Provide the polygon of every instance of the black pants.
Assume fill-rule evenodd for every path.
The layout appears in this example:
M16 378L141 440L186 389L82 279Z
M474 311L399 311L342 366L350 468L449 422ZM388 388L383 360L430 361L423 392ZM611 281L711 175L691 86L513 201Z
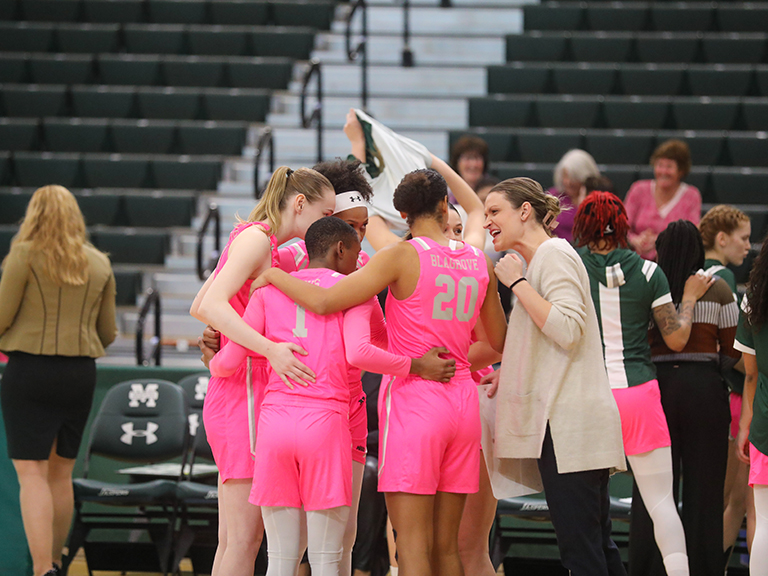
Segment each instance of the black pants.
M542 449L542 453L538 463L555 532L563 566L570 571L572 576L622 576L626 574L619 552L611 537L610 499L608 490L609 474L607 469L594 470L563 474L558 473L554 449L550 431L548 426Z
M723 493L727 459L730 413L726 388L715 363L697 362L661 362L656 365L662 403L668 423L672 444L673 472L673 493L677 503L681 476L683 480L682 500L683 504L682 516L691 576L723 576ZM635 484L631 515L629 555L630 576L662 576L666 575L660 553L654 539L652 523Z

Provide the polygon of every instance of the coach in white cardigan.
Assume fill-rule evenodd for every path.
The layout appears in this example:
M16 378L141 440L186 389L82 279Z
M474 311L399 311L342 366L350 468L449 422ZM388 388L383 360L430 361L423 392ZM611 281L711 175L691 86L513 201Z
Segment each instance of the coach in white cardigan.
M591 297L588 275L579 256L566 240L550 237L561 207L557 198L546 193L538 183L528 178L513 178L496 185L485 200L486 223L497 251L515 249L529 264L524 277L522 260L515 254L506 255L495 268L499 280L511 288L518 300L511 314L501 369L487 378L498 388L495 451L497 457L511 459L523 492L538 492L543 484L557 538L563 565L575 576L626 575L617 549L610 537L611 528L608 483L610 471L626 469L619 414L607 378L598 323Z

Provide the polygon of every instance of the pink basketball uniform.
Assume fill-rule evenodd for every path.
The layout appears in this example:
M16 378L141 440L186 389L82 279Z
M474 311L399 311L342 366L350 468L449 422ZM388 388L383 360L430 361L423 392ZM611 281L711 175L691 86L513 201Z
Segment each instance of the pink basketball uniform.
M261 392L267 379L268 365L265 358L259 356L252 359L252 388L247 387L247 365L243 361L232 374L226 377L212 377L209 382L203 410L203 417L208 440L223 482L231 479L251 478L253 474L253 461L250 448L251 444L249 418L255 423L258 419L258 411L261 401ZM218 274L227 261L230 245L242 231L256 224L269 231L269 227L266 223L248 222L236 225L231 234L214 271L214 275ZM229 304L242 316L248 302L252 280L248 279ZM276 238L269 235L272 250L271 265L276 267L278 263ZM230 341L221 333L221 347Z
M481 433L476 385L469 371L468 351L472 340L472 333L488 288L489 278L485 257L482 252L467 244L451 241L449 246L443 246L428 238L418 237L408 241L418 253L420 269L419 281L412 295L400 301L389 294L387 302L389 351L398 355L417 357L438 346L446 347L456 362L456 375L446 384L425 380L415 376L397 377L383 385L379 405L380 424L383 438L380 456L379 490L385 492L402 492L433 495L436 491L459 493L477 492Z

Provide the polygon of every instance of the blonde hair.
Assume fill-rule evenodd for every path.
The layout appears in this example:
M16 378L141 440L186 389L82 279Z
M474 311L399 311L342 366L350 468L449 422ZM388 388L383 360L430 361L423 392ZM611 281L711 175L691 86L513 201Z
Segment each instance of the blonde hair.
M730 205L717 205L709 210L702 218L700 222L699 227L705 249L709 250L714 248L715 241L717 234L721 231L728 235L738 228L740 224L750 221L749 217L742 211Z
M566 152L554 168L553 177L554 184L559 192L563 192L563 170L567 171L571 179L583 184L591 177L599 177L600 173L599 169L593 157L586 151L579 149L573 149Z
M556 196L546 193L538 182L529 178L519 177L502 181L493 187L490 192L502 193L514 208L520 208L524 202L528 202L532 207L536 220L547 232L551 236L553 235L551 229L543 223L548 217L554 219L562 212L560 202Z
M324 189L335 190L327 178L315 170L308 168L300 168L294 171L286 166L281 166L275 170L258 205L253 209L248 218L247 222L265 221L271 226L268 235L273 235L275 231L279 229L281 224L281 213L289 199L299 194L304 195L309 203L313 203L322 198Z
M85 222L74 195L64 187L57 185L49 185L37 189L30 200L18 233L12 241L12 246L18 242L31 242L31 249L41 253L45 263L44 272L55 284L84 285L88 277L88 261L84 247L87 243Z

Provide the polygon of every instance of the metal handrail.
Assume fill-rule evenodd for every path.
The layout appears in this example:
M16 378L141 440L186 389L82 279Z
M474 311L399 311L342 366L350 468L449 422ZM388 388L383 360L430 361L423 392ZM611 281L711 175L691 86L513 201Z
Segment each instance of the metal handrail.
M197 257L196 261L198 278L204 281L208 278L215 267L219 257L221 249L220 237L221 233L221 224L220 213L217 204L212 202L208 207L208 212L204 221L197 235ZM204 238L212 221L214 228L214 249L209 256L208 262L204 265L203 260Z
M302 81L302 87L300 101L301 127L306 128L310 128L314 122L316 123L317 135L317 162L320 163L323 159L323 131L322 112L323 102L322 69L321 62L317 59L312 59ZM317 101L311 115L307 117L305 108L309 82L314 75L317 75L316 96Z
M137 365L142 366L150 366L150 359L154 359L156 367L161 365L161 302L160 293L154 289L149 288L146 293L146 298L138 317L136 329L136 355ZM151 340L153 347L148 358L144 357L143 349L144 327L150 309L154 304L154 330L155 334Z
M346 31L345 36L347 57L350 62L356 61L360 55L361 71L361 94L362 108L367 110L368 94L368 70L367 47L368 34L367 15L367 5L365 0L357 0L349 12L346 22ZM353 49L351 46L352 26L352 20L358 8L361 8L361 39L357 46Z
M414 62L413 53L410 47L410 27L409 12L410 4L409 0L403 0L403 39L402 62L402 67L414 67Z
M269 153L269 168L270 174L274 172L274 145L274 134L271 127L266 127L259 136L256 146L254 164L254 195L256 199L260 199L263 193L263 189L259 185L259 167L264 150L267 146Z

